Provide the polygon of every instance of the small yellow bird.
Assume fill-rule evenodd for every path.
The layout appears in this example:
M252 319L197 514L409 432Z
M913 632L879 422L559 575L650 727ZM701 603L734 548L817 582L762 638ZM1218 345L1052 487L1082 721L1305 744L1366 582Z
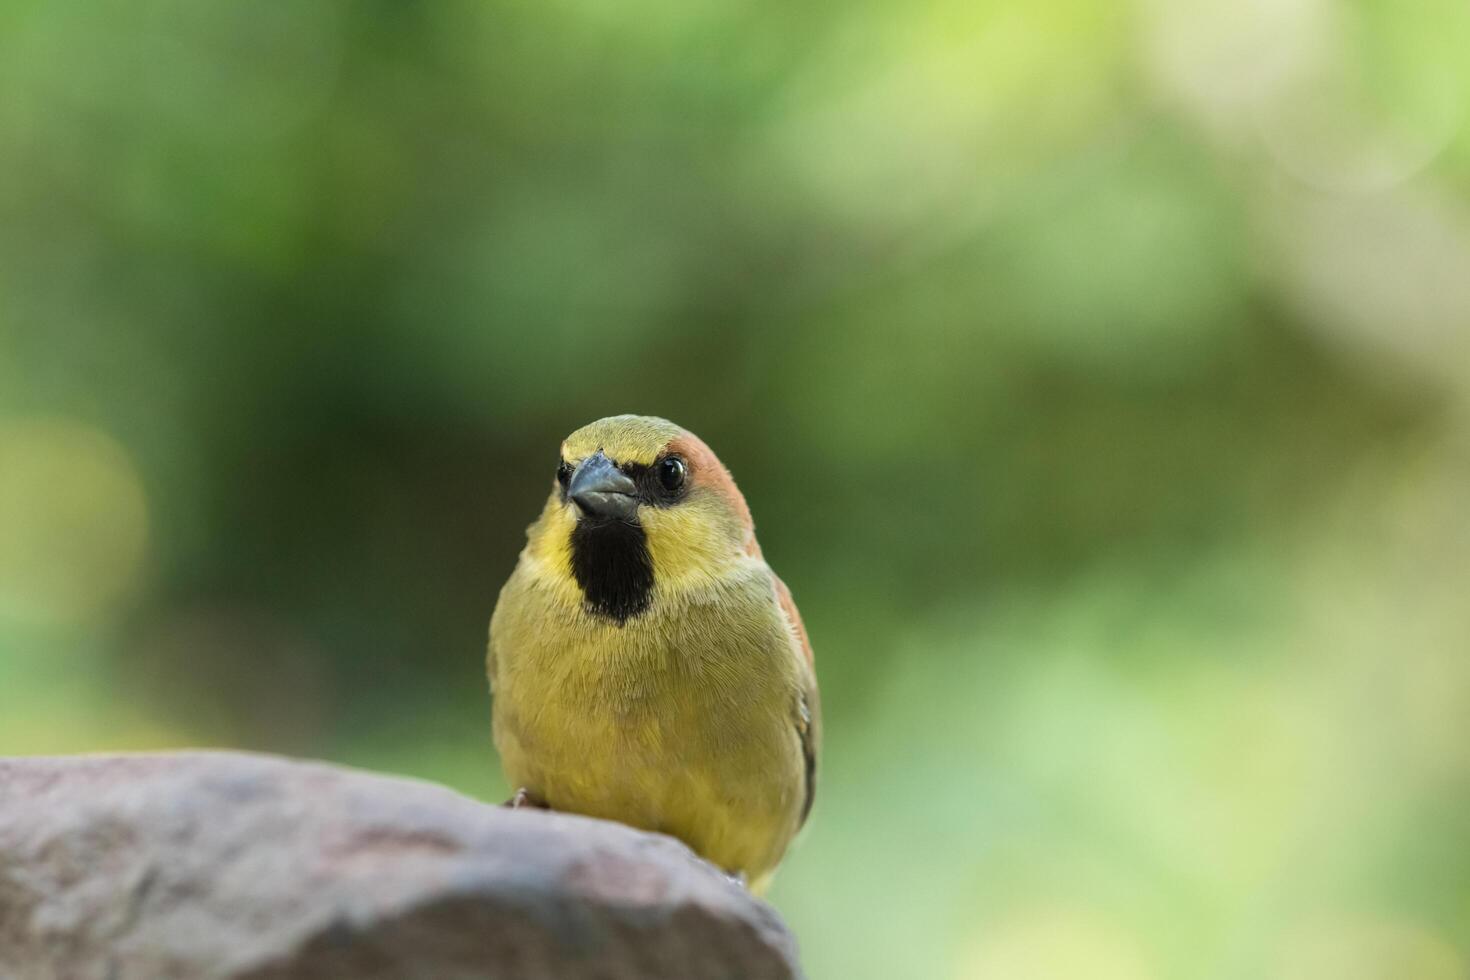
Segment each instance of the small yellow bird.
M488 670L494 701L494 738L516 801L603 818L672 835L761 894L812 806L820 738L820 712L810 644L789 591L761 557L748 507L726 468L699 438L663 418L621 415L592 422L563 441L553 490L498 601L490 626Z

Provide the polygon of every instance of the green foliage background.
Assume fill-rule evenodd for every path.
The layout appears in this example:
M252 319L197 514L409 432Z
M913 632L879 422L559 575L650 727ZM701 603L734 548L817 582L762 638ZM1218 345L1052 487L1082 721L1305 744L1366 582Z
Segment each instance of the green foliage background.
M1470 945L1470 66L1470 8L1451 0L1244 4L1213 0L849 3L200 3L68 4L0 0L0 753L222 745L315 756L437 779L491 800L505 795L490 745L482 657L486 620L551 478L558 439L592 417L628 411L671 416L717 447L751 500L767 556L796 592L816 647L828 722L826 770L812 825L774 889L815 978L1462 978Z

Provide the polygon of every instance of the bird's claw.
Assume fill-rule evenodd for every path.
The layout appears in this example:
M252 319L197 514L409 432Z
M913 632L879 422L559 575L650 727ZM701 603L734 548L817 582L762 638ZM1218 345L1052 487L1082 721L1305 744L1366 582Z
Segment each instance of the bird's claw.
M524 786L517 789L514 795L503 806L512 809L523 809L527 808L542 809L549 809L548 805L534 797Z

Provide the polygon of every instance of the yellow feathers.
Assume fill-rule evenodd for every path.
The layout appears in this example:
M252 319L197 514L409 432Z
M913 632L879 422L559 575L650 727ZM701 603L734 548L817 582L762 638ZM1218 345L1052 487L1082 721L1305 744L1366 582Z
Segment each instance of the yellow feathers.
M724 467L703 442L666 420L621 415L581 428L564 441L558 479L492 618L488 668L495 697L494 734L509 781L542 804L672 834L721 867L763 887L804 819L813 791L821 724L816 687L796 610L755 546L748 510Z
M682 434L683 430L673 423L660 418L629 415L620 415L602 419L584 426L568 436L562 445L562 456L566 461L575 462L585 458L600 450L621 464L651 465L668 444Z

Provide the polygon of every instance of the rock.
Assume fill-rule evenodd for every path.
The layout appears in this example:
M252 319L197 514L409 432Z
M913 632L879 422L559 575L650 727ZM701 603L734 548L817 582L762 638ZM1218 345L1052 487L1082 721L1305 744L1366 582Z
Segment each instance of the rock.
M432 784L315 764L237 753L195 753L0 759L0 976L9 980L108 980L349 978L515 978L681 978L798 978L794 942L773 910L672 839L577 816L488 806Z

